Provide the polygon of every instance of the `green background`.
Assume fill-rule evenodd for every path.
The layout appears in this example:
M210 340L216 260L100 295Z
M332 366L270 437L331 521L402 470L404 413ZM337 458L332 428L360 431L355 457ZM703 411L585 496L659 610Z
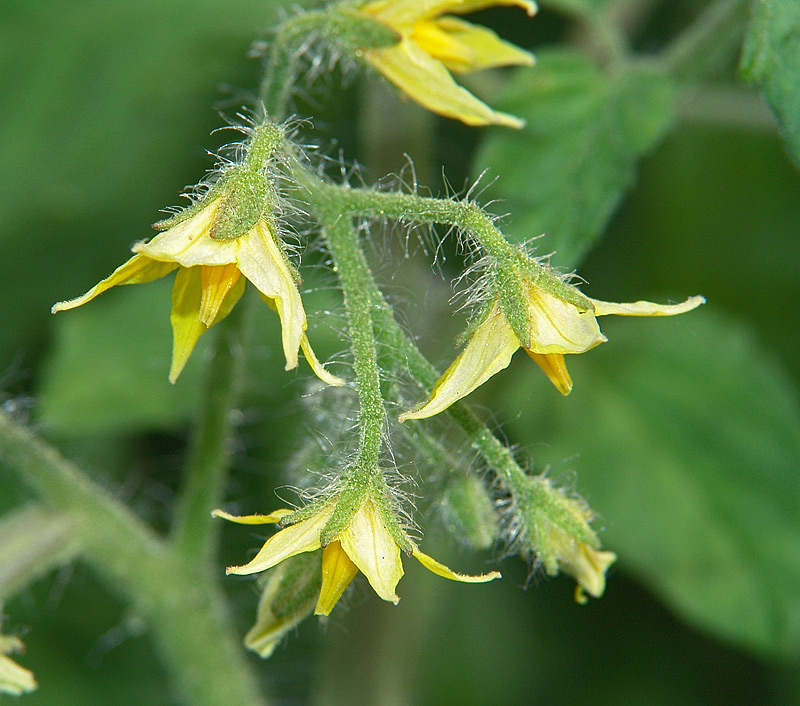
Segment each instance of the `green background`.
M500 561L505 580L484 586L451 585L408 561L397 608L380 602L361 580L326 624L311 618L267 662L251 659L279 704L796 704L800 698L800 475L799 346L800 180L760 95L735 79L737 56L688 87L648 63L614 75L587 57L580 32L564 16L546 10L529 23L518 10L490 10L475 17L539 55L539 68L515 75L503 91L504 75L468 77L471 89L529 120L525 133L470 129L401 103L376 81L350 81L342 93L337 72L306 88L297 112L316 117L314 138L328 153L364 163L367 183L404 166L403 152L411 154L419 179L437 195L445 192L440 169L456 192L489 167L482 202L493 198L509 237L525 241L546 231L537 251L587 279L582 291L599 299L674 301L702 292L709 302L701 311L671 320L600 320L610 343L569 363L576 390L563 399L524 355L472 397L485 417L529 458L533 467L574 486L600 515L602 543L619 554L603 599L578 607L569 578L547 579L513 556ZM232 132L211 133L246 104L262 70L247 49L276 18L276 2L160 0L126 3L6 0L0 19L0 238L2 242L0 365L4 402L159 529L168 525L203 358L199 350L174 388L166 380L169 357L168 282L113 291L84 309L51 318L49 305L84 291L124 260L132 243L151 234L150 224L214 163L205 152L236 138ZM41 689L23 699L30 704L176 704L143 627L109 587L79 561L62 567L5 602L6 630L22 635L29 650L18 661L35 671ZM245 511L267 511L277 503L273 491L302 476L293 458L306 439L325 434L303 407L309 371L284 373L274 315L259 312L228 498ZM374 227L369 252L379 276L437 366L447 366L464 319L449 320L450 279L458 274L463 257L449 241L434 255L415 239ZM342 321L322 314L339 303L334 284L313 244L303 257L310 336L321 359L343 359ZM653 57L695 16L701 2L651 3L626 21L636 49ZM416 500L424 550L460 570L484 570L493 553L473 554L449 537L441 505L433 495ZM251 579L226 580L242 635L254 617L257 592ZM219 567L240 562L261 536L228 526ZM0 510L9 510L30 496L7 469L0 467ZM422 496L438 475L405 459Z

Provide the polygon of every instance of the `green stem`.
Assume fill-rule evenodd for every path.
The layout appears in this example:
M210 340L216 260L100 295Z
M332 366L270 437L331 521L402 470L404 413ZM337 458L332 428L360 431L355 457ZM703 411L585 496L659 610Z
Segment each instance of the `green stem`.
M311 33L316 32L328 16L323 12L310 12L296 15L282 24L271 42L269 55L265 63L267 68L259 89L257 110L263 109L271 120L279 122L287 117L291 91L299 70L299 64L304 51L304 45L308 40Z
M392 310L377 286L349 220L342 213L355 213L359 215L451 224L468 231L482 230L491 245L501 251L510 247L482 210L473 204L441 199L428 199L411 194L394 194L347 188L329 184L299 168L293 173L308 190L312 201L323 216L323 222L331 222L335 225L329 228L329 241L338 267L346 269L351 280L347 281L342 270L342 281L346 296L349 290L356 293L361 307L366 307L383 349L427 391L433 388L440 375L397 323ZM449 413L468 435L474 447L507 484L510 491L521 499L527 495L528 478L511 453L474 414L465 404L457 403L448 408Z
M173 542L177 552L207 567L213 559L217 549L219 524L211 521L210 512L221 504L228 474L231 465L230 448L232 433L231 411L236 403L244 366L248 302L250 298L246 296L217 327L200 397L200 408L188 453L184 475L184 486L179 496L173 532Z
M372 279L355 231L349 219L340 217L339 213L323 201L317 199L315 206L326 231L328 245L342 286L349 327L360 406L360 441L357 467L366 472L377 471L383 440L385 421L385 409L381 390L369 283Z
M748 0L717 0L703 10L696 20L674 40L664 53L664 61L671 72L683 81L694 81L712 76L718 71L722 69L735 53L740 45L747 18Z
M85 554L109 580L113 588L122 590L151 629L156 642L186 704L193 706L217 706L221 703L263 704L257 685L232 635L222 597L209 579L206 571L183 559L112 495L90 480L54 449L36 437L6 414L0 411L0 459L23 478L47 503L77 519Z

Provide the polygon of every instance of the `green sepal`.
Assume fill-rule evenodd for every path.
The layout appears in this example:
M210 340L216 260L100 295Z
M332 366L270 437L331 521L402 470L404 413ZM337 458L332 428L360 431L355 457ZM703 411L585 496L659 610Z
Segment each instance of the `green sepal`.
M323 548L337 538L350 524L353 518L360 508L367 492L367 483L360 482L360 478L351 476L345 488L337 497L335 506L330 518L320 534L320 543Z
M313 613L321 585L321 571L322 553L318 551L299 554L286 560L266 573L260 584L263 590L259 603L256 622L245 637L244 643L246 647L266 659L272 655L276 647L288 632Z
M219 197L223 191L228 178L228 174L224 172L203 196L186 207L166 218L156 222L152 226L155 230L163 231L167 230L192 217Z
M344 3L331 9L324 27L326 39L346 50L357 54L364 50L383 48L400 43L400 35L390 27L360 12L350 3Z
M518 494L515 511L519 513L518 522L524 529L521 550L523 554L534 556L548 575L558 575L561 557L555 545L562 545L565 534L574 544L582 543L594 548L599 547L599 540L589 524L595 515L582 498L569 495L556 487L545 476L529 476L527 486L522 494Z
M593 306L588 298L567 282L565 276L544 264L538 259L532 257L521 248L517 252L517 263L526 278L533 284L548 292L554 296L583 310L591 310Z
M411 553L414 547L400 524L391 492L382 473L378 473L371 476L370 489L371 498L381 517L387 530L400 548L407 553Z
M275 204L274 193L268 179L262 171L241 167L226 183L215 222L208 233L212 239L225 241L237 239L247 233L263 218L265 213L269 213Z
M530 348L531 340L530 322L528 310L528 305L522 280L518 269L505 263L499 263L493 268L492 277L495 291L505 318L513 330L523 347Z

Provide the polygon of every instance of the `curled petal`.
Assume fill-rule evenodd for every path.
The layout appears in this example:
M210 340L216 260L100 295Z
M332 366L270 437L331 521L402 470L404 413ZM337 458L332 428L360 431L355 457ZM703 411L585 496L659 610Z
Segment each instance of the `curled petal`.
M466 575L455 572L418 549L414 547L412 554L422 565L430 571L440 576L451 580L468 583L479 583L491 581L502 577L499 571L493 571L486 574L476 575Z
M358 572L358 567L352 562L339 541L333 541L323 549L322 566L322 584L314 613L318 615L329 615L344 591L349 585Z
M328 372L319 361L313 351L306 335L303 335L301 342L301 348L307 361L318 378L327 384L333 386L342 386L346 384L344 380Z
M267 515L256 515L236 516L219 509L212 510L212 517L218 517L235 523L249 525L254 525L278 523L284 517L293 513L291 509L279 509Z
M134 252L146 255L152 259L168 262L174 262L186 267L201 265L223 265L235 263L238 250L237 240L225 241L215 240L210 237L210 231L216 219L219 208L219 200L216 200L186 220L179 223L153 238L146 243L138 243L133 247Z
M265 301L277 311L281 320L282 330L282 341L287 371L298 366L298 352L307 324L301 298L291 270L266 223L260 221L253 229L237 241L240 245L238 264L243 275L256 286Z
M528 289L528 316L531 334L530 352L540 354L557 354L582 353L607 340L600 331L594 312L591 308L582 309L562 299L535 285L531 284Z
M425 26L435 25L439 31L438 35L445 35L448 41L443 44L441 51L428 51L434 56L443 62L450 71L460 73L497 67L518 65L531 67L535 62L534 55L501 38L490 29L453 17L443 17ZM415 30L412 36L427 52L428 48L419 37L419 30Z
M245 565L228 567L225 573L245 575L260 572L270 568L290 557L303 552L312 551L320 548L320 533L330 517L330 511L322 511L302 521L284 528L270 538L252 561Z
M399 547L387 529L381 517L371 502L367 501L354 516L350 526L339 535L338 539L350 559L367 578L373 589L381 598L396 604L400 601L395 589L404 572L402 565Z
M525 10L529 17L532 17L538 10L536 3L531 0L451 0L450 5L441 11L461 14L465 14L474 12L491 7L502 6L514 6L519 7Z
M663 305L645 301L640 301L629 303L623 303L607 302L591 299L596 316L608 315L639 316L669 316L684 313L692 310L705 303L706 299L702 296L694 296L679 304Z
M404 39L397 45L365 52L366 59L391 82L412 99L433 112L456 119L473 126L495 124L519 128L524 125L524 121L507 114L495 111L456 83L444 65L421 49L417 44L409 39Z
M83 295L73 299L56 303L51 308L52 313L71 309L81 306L112 287L119 285L147 283L159 279L178 267L176 263L154 261L144 255L135 255L114 271L111 275L100 282Z
M520 342L505 318L500 307L496 304L485 321L478 326L463 351L450 366L437 383L429 400L417 410L412 410L399 416L400 421L427 418L439 413L480 386L492 376L508 366L514 353L520 346Z

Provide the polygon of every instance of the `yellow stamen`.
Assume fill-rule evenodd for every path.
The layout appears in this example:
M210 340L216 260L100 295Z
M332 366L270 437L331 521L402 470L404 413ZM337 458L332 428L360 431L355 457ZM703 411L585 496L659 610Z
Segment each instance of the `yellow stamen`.
M315 611L317 615L329 615L336 603L358 572L358 568L344 551L339 541L333 541L323 549L322 564L322 584Z
M566 366L563 354L537 354L525 349L527 354L533 359L545 373L561 394L566 396L570 393L573 385L572 381Z
M198 317L201 322L210 327L214 321L226 296L240 278L241 274L236 263L218 266L200 266L201 276L201 299Z

